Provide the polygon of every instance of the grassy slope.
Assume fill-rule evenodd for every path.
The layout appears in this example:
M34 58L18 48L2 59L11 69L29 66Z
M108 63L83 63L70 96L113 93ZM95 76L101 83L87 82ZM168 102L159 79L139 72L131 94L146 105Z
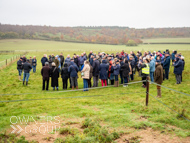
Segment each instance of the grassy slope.
M31 56L36 55L38 60L37 74L31 73L29 87L23 87L21 82L19 82L17 78L18 74L16 68L16 63L5 69L0 72L1 81L0 84L1 87L0 92L1 94L16 93L32 93L27 95L12 95L0 96L0 101L7 100L30 99L65 97L93 95L105 95L103 96L99 96L79 98L52 100L29 101L25 102L18 102L0 103L0 129L2 131L10 127L10 116L28 116L47 115L54 116L59 115L61 119L68 118L75 118L90 117L106 123L110 127L118 128L129 127L137 128L151 127L157 130L170 130L170 127L167 127L166 124L175 126L179 128L173 131L178 135L183 136L190 136L190 123L180 118L177 118L177 114L173 112L155 100L154 98L150 97L150 102L148 107L145 106L145 89L141 88L141 84L135 84L131 85L127 88L120 87L116 88L112 87L103 89L90 90L89 92L82 92L82 91L63 93L65 92L41 92L41 79L40 70L41 66L40 62L43 52L29 52L27 56ZM181 113L183 109L186 109L185 116L190 120L190 109L189 107L190 97L176 93L162 88L162 92L163 98L160 100L177 111ZM184 72L183 81L182 85L175 85L175 79L172 73L173 69L171 69L169 81L165 81L163 85L190 94L190 89L188 88L190 84L189 77L190 72L189 63L190 59L188 56L190 52L182 51L190 47L185 45L177 45L186 58L186 68ZM58 49L62 46L63 49L77 48L77 44L56 42L19 40L19 43L14 46L24 50L26 45L27 50L34 45L40 50L45 48L48 44ZM90 47L95 51L102 48L102 50L111 52L110 49L117 48L118 53L121 49L129 47L102 45L78 44L79 47L84 48L80 50L85 50ZM6 48L6 43L12 51L14 43L8 44L8 40L1 41L1 49L3 44ZM150 84L150 93L156 96L156 86ZM164 49L167 47L155 45L154 50ZM141 120L140 116L147 116L148 120ZM82 80L80 77L79 82L79 88L82 88ZM63 53L64 55L73 53L74 52L68 51ZM168 48L172 49L174 45L170 45ZM135 80L141 80L136 75ZM61 79L59 79L60 88L61 86ZM55 55L61 52L53 52ZM141 46L133 48L143 48ZM147 48L143 50L149 50Z

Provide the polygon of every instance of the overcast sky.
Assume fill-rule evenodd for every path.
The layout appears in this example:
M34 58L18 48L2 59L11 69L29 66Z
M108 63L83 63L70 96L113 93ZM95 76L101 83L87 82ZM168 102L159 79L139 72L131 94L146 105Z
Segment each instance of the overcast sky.
M190 0L0 0L0 23L5 24L33 25L40 25L63 26L125 26L137 28L162 27L190 27Z

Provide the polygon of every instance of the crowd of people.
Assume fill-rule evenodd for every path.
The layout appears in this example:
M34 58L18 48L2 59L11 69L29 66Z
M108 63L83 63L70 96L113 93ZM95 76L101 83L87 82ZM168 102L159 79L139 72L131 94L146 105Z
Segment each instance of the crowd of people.
M158 51L150 52L150 51L142 53L140 50L136 53L132 51L129 53L123 51L115 54L114 53L110 54L104 52L94 53L91 50L88 56L85 52L80 55L74 54L71 58L69 54L65 59L62 53L59 55L54 56L54 54L47 56L45 53L41 60L42 65L41 74L43 78L43 85L42 90L48 90L49 86L49 80L51 77L51 87L53 87L53 90L59 90L58 80L60 75L62 79L62 86L64 90L68 88L68 80L70 84L70 88L74 89L74 88L78 89L78 74L79 70L83 79L83 85L84 91L88 91L88 88L92 87L98 87L99 78L102 86L106 86L109 84L119 87L119 78L121 83L124 87L128 86L128 82L134 80L134 76L136 73L142 78L143 82L142 88L146 88L146 79L150 76L151 82L155 82L158 84L162 84L163 80L168 80L169 78L170 65L171 61L174 68L174 72L176 79L176 84L180 84L182 81L182 73L184 69L185 63L184 58L181 54L174 50L171 55L169 50L163 51L164 52ZM23 82L23 86L26 78L26 85L27 85L31 69L33 69L33 72L37 72L36 71L37 62L36 57L28 59L23 55L17 63L17 68L19 72L19 80L21 80L21 74L24 69ZM157 86L157 93L158 97L161 97L161 91L160 86ZM92 83L92 78L93 80L93 86Z

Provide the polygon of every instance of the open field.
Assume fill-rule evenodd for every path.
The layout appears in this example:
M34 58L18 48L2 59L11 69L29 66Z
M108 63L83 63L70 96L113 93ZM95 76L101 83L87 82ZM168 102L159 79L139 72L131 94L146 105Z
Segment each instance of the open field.
M151 50L152 51L170 49L170 51L177 50L182 53L185 57L186 64L183 76L183 82L179 85L175 85L175 78L173 72L173 66L170 70L170 78L168 81L164 81L163 85L185 93L190 94L189 85L190 87L190 45L140 45L136 47L128 47L120 45L107 45L89 44L67 43L50 41L28 40L0 40L0 51L7 50L28 51L27 57L36 55L38 62L36 74L31 72L28 87L22 86L22 82L18 81L18 72L16 68L16 63L0 71L1 82L0 83L0 101L15 100L40 99L47 98L61 98L59 99L51 99L0 103L0 131L4 133L6 131L8 133L12 131L10 119L12 116L21 117L21 118L29 116L34 118L37 122L43 122L42 116L53 116L51 117L59 116L61 129L76 129L72 135L65 135L54 133L47 133L43 135L39 133L32 133L28 134L21 132L19 136L24 135L29 140L40 140L40 142L45 142L50 138L51 143L57 138L62 138L67 137L67 141L73 142L79 139L88 142L94 142L98 140L94 138L95 137L102 133L104 138L104 131L107 130L110 134L114 132L118 133L119 135L118 139L110 137L111 141L124 142L126 139L135 142L181 142L188 143L190 140L190 122L182 118L177 114L161 104L151 96L149 98L149 106L145 107L145 100L146 92L144 88L141 88L141 83L132 84L125 88L121 86L117 88L115 87L109 87L89 90L88 92L79 91L63 92L62 88L61 78L59 78L59 91L53 91L51 87L49 92L42 91L42 78L40 74L41 66L40 60L44 53L48 55L54 53L55 55L63 52L64 56L75 53L79 54L84 51L88 53L91 49L96 52L101 51L112 53L119 52L122 50L129 52L138 50L145 51ZM190 96L183 95L167 89L162 88L162 98L159 100L181 114L184 109L183 115L190 120ZM93 130L93 131L88 128L81 128L88 120L88 118L101 125L101 127L96 124L91 125ZM150 94L156 96L156 86L152 84L150 86ZM81 77L79 80L79 88L82 89L83 85ZM135 82L142 79L135 74ZM35 125L34 121L29 124L31 125ZM23 127L25 124L18 123ZM104 142L99 138L99 142Z
M155 38L151 39L143 39L141 40L145 43L190 43L190 38Z

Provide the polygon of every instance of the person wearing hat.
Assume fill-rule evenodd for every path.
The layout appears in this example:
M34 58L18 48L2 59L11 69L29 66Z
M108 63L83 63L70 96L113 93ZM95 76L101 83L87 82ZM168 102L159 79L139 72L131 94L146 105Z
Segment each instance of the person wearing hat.
M155 83L160 84L158 85L157 86L157 97L161 97L161 86L158 86L162 84L163 80L163 67L161 66L161 62L162 61L158 60L156 62L156 68L154 74L154 79Z
M113 86L118 87L119 85L119 81L118 76L120 71L120 67L119 60L118 60L114 63L113 64L113 71L114 69L113 73L115 78L115 85Z
M58 68L57 68L55 63L53 61L52 66L52 67L50 71L51 83L51 88L52 86L54 91L55 90L55 86L58 91L58 84L59 72Z
M23 64L22 69L24 70L23 81L23 86L25 82L26 79L26 85L28 85L29 75L30 77L30 71L32 68L31 63L30 65L29 60L25 60L27 61Z
M166 53L165 56L166 57L164 62L163 63L163 68L165 71L165 79L168 80L169 78L169 74L170 62L170 58L169 53Z
M45 90L45 83L46 85L46 89L48 92L49 84L50 70L49 63L47 62L46 61L45 66L42 67L41 72L43 82L42 89L43 90Z
M17 68L19 75L19 79L21 82L22 69L23 64L22 59L22 57L20 57L20 58L17 62Z

